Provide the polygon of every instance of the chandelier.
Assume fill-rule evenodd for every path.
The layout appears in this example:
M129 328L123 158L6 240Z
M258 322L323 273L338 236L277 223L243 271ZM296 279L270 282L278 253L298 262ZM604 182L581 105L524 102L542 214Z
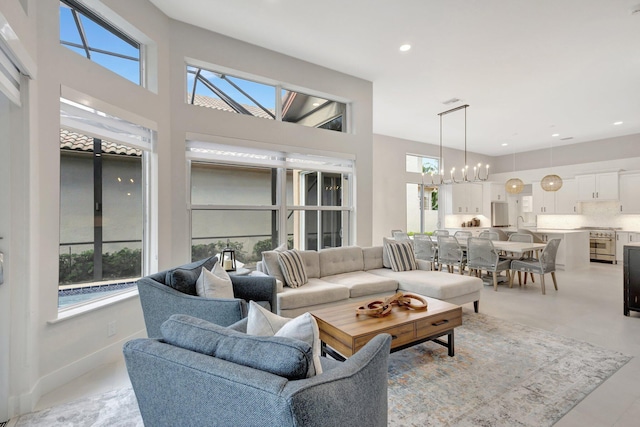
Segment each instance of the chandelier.
M483 168L481 162L473 167L473 171L471 177L469 174L469 168L467 160L467 109L470 105L466 104L440 113L439 112L440 130L440 156L439 161L440 171L439 175L435 175L432 171L430 175L432 185L452 184L487 181L489 175L489 163ZM455 112L460 110L464 110L464 165L461 169L460 175L457 175L455 166L450 170L448 179L445 178L444 170L442 167L442 134L443 136L442 116ZM484 168L485 172L481 172Z

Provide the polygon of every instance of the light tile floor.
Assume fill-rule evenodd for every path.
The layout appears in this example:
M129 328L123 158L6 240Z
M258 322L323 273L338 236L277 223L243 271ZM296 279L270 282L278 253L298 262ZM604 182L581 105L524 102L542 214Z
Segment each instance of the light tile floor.
M623 427L640 425L640 356L640 320L640 313L632 312L630 317L623 316L622 287L623 274L622 266L596 263L592 263L586 268L575 271L557 273L559 291L555 291L549 274L546 281L547 295L541 295L539 277L536 276L536 283L521 287L516 284L510 289L505 285L500 285L496 293L491 286L485 286L480 303L480 312L508 321L520 323L550 331L634 356L632 360L588 396L559 421L556 426L563 427L606 426ZM42 397L36 408L41 409L89 395L96 394L129 384L124 363L120 361L97 369Z

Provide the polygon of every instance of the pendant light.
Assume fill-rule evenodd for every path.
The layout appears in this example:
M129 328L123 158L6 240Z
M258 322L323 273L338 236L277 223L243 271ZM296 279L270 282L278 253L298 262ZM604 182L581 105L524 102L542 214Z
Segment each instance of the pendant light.
M459 110L464 109L464 164L462 168L461 179L456 178L456 167L452 168L450 172L450 179L447 181L444 180L444 171L442 168L442 157L440 160L441 174L440 179L442 184L451 184L486 181L489 176L489 166L487 163L485 175L483 177L481 171L482 164L478 162L478 165L473 167L473 177L468 177L467 150L467 117L466 113L469 106L470 105L467 104L439 113L440 119L440 139L441 151L442 149L442 116Z
M562 178L555 174L549 174L544 177L540 183L541 186L544 191L558 191L562 187L563 183ZM550 160L551 168L553 167L552 144L551 142L550 151Z
M505 184L505 189L507 193L514 194L518 194L522 192L524 188L524 184L522 180L518 178L510 178ZM515 147L513 153L513 169L515 174Z

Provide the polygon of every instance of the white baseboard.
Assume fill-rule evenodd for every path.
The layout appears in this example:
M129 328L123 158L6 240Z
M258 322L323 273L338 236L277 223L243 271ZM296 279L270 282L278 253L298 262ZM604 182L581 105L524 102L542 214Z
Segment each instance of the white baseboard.
M95 352L75 361L70 364L63 367L40 378L29 392L16 396L9 396L9 415L10 419L26 413L32 412L42 396L103 365L119 361L122 357L122 348L125 343L133 339L146 337L146 330L141 330L136 333L115 342Z

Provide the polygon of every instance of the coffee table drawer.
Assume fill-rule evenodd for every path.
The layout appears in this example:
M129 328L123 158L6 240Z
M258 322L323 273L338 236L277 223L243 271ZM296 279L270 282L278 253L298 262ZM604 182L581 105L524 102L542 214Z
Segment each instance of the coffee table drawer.
M410 323L382 330L355 338L355 350L356 352L375 336L381 333L389 333L392 337L391 348L407 344L415 340L415 327L413 323Z
M461 309L440 314L427 319L420 320L416 322L416 338L419 339L433 336L461 325L462 323L462 313Z

